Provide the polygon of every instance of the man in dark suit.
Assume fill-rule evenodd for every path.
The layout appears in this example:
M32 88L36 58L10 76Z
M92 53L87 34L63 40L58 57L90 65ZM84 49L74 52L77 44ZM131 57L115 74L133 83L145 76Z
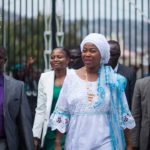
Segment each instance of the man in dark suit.
M5 48L0 48L0 150L33 150L33 141L31 119L31 115L28 103L25 95L23 82L14 79L4 74L4 63L5 65L7 59L6 50Z
M149 77L145 77L136 81L135 87L133 95L132 112L134 119L135 119L136 127L131 130L132 139L132 143L134 150L150 150L150 75Z
M132 98L134 89L136 78L136 74L134 70L133 69L122 64L119 64L118 61L121 54L120 47L119 43L117 41L111 40L109 41L108 42L110 46L110 58L109 63L116 73L120 74L125 77L126 77L127 81L126 91L125 91L129 107L131 110Z

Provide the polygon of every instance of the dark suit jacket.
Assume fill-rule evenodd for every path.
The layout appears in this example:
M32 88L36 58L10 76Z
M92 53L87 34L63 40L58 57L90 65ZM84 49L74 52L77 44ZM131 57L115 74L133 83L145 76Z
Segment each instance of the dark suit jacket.
M19 81L16 80L8 76L4 75L4 123L6 138L6 140L8 147L9 150L33 150L33 141L31 119L31 115L29 107L25 94L24 90L24 86L23 82Z
M132 137L132 142L134 147L138 147L141 150L149 150L148 147L148 145L150 141L150 77L146 77L141 79L140 79L136 82L133 96L132 111L132 113L136 123L136 127L134 129L133 128L131 133Z
M127 99L130 110L131 110L132 100L133 93L136 79L136 75L135 71L131 68L121 64L119 64L118 67L117 73L122 75L123 76L127 79L127 84L125 92Z

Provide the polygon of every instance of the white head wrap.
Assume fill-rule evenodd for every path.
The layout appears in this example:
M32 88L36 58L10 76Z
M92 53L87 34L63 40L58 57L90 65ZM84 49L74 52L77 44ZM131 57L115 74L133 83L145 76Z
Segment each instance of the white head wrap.
M81 49L81 53L83 50L83 48L86 43L91 43L95 45L98 49L100 51L101 57L101 63L103 64L107 64L109 60L110 56L110 47L104 35L96 33L90 33L90 34L86 36L83 40L80 45Z

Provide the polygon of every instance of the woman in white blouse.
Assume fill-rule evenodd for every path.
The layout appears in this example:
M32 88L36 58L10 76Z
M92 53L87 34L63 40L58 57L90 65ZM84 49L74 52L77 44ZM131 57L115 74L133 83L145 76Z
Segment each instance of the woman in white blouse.
M57 129L58 133L57 131L55 150L61 150L60 142L61 140L62 134L66 132L67 134L65 145L65 150L126 150L132 150L132 145L131 143L129 129L133 128L135 124L134 120L129 110L127 102L124 91L126 84L126 79L122 76L115 73L114 72L111 67L106 65L108 62L110 54L110 50L109 45L106 39L103 35L96 33L91 33L84 38L81 44L82 58L85 66L67 75L62 88L55 110L52 115L50 119L49 124L53 130Z
M52 69L52 70L41 74L41 75L38 86L38 95L36 112L34 121L33 130L34 142L35 150L36 150L40 149L37 147L41 147L45 149L43 150L54 150L55 141L55 137L56 133L49 128L48 127L48 120L55 107L59 94L60 91L62 87L63 82L67 74L68 73L67 68L69 61L69 52L65 48L59 47L57 48L55 48L50 55L50 62ZM64 144L63 143L64 140L61 141L63 147Z

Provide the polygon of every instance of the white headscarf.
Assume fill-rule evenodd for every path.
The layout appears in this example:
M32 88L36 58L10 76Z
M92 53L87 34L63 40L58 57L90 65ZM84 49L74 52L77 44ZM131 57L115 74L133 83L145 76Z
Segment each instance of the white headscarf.
M100 51L101 57L101 64L107 64L110 58L110 47L104 35L96 33L90 33L90 34L86 36L83 40L80 45L81 49L81 53L83 50L83 46L87 43L91 43L95 45L98 49Z

